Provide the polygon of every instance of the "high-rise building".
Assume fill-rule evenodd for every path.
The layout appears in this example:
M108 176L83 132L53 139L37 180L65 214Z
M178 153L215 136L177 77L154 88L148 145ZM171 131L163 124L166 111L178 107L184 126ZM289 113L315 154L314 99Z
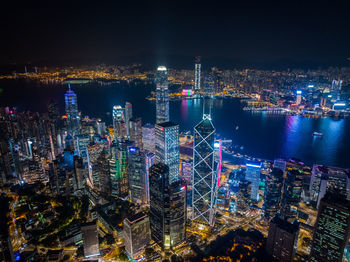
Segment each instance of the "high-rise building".
M270 219L279 214L280 210L281 198L282 197L283 181L284 175L282 170L278 168L273 168L271 172L266 176L266 183L264 197L264 203L263 207L264 213L265 218Z
M345 246L349 239L350 223L350 201L346 200L344 196L336 193L327 193L322 199L319 204L318 213L313 236L313 241L310 256L310 262L321 262L325 261L330 262L338 262L343 261L343 255Z
M193 209L192 220L207 224L213 226L215 222L216 204L216 194L218 183L217 173L215 169L215 150L214 146L215 138L215 129L211 121L211 116L207 114L203 114L203 118L201 122L194 127L194 143L193 156L192 197L192 207Z
M137 147L142 150L143 150L142 137L142 121L141 117L133 117L129 119L130 141L134 141L136 147Z
M134 146L128 144L128 141L124 141L126 142L121 142L118 146L117 152L116 167L116 173L118 184L118 196L123 197L127 196L129 191L128 184L127 168L128 166L128 150L130 146Z
M78 109L77 97L74 91L70 89L70 85L69 83L69 88L65 94L65 109L67 117L68 131L73 135L75 135L79 133L80 125L80 118L79 114Z
M142 253L149 242L151 238L150 233L150 224L149 217L141 212L134 215L124 219L123 226L123 232L125 245L125 249L128 255L131 260L135 260L139 259Z
M150 196L149 179L149 174L150 176L149 170L151 166L155 164L155 154L151 152L145 152L146 156L145 161L146 172L145 177L145 183L146 199L146 203L149 204L150 202Z
M113 119L114 137L115 139L120 141L124 138L126 137L127 130L127 126L125 122L125 113L123 108L119 105L114 105L112 115Z
M170 183L179 179L179 125L172 122L162 122L164 123L159 123L155 125L155 149L156 161L157 163L161 162L165 164L169 167L169 175Z
M215 77L211 74L210 74L205 77L203 85L203 91L204 95L209 96L213 96L215 91L215 82L216 84Z
M288 220L292 220L297 218L299 203L301 200L302 189L304 176L302 170L295 168L287 168L286 177L285 175L281 205L281 216Z
M275 161L274 159L274 163L273 167L276 168L278 168L282 170L284 173L286 170L286 164L287 164L285 160L281 159L276 159Z
M250 199L256 201L260 200L259 199L259 189L260 177L261 167L261 163L251 162L247 162L246 165L246 174L245 179L250 182L251 182L251 190Z
M142 152L141 152L139 148L135 147L130 147L128 157L128 170L127 168L129 186L130 198L133 203L142 204L146 204L147 199L146 198L147 193L146 190L146 155Z
M320 202L320 201L327 192L336 192L345 196L350 201L350 169L348 169L318 165L313 165L311 178L310 183L310 189L309 187L311 201L312 201L316 204L317 208Z
M129 122L132 117L133 117L132 108L132 104L130 102L126 102L125 107L125 114L126 130L126 135L127 139L130 139L130 124Z
M111 178L110 171L109 160L105 151L106 150L103 150L97 160L98 178L99 183L98 184L98 188L99 192L104 193L102 194L110 195L112 192Z
M142 127L142 138L143 150L146 151L154 153L155 151L155 129L154 125L148 123Z
M98 234L96 221L92 221L94 222L87 223L81 226L81 229L83 241L84 254L85 258L96 258L100 255L99 246Z
M186 220L186 186L180 181L176 181L170 184L169 181L169 167L163 163L157 163L150 168L150 176L149 180L150 184L150 217L151 233L152 239L160 245L164 249L172 248L183 242L185 240Z
M156 123L168 122L169 120L169 96L168 81L168 77L167 68L164 66L160 66L157 68L156 81Z
M301 90L297 90L296 93L296 104L299 105L301 104L302 96L302 91Z
M194 85L194 89L195 93L197 93L201 91L201 57L197 56L195 59L195 69L194 80L195 84Z
M298 237L299 229L299 222L290 223L287 221L282 219L277 216L275 216L270 222L268 236L266 244L266 250L268 254L272 256L274 260L284 262L293 260L296 250L296 245Z

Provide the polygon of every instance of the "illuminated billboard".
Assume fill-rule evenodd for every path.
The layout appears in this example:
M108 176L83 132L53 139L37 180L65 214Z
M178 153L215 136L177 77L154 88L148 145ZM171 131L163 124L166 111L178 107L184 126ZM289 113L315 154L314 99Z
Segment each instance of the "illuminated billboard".
M191 96L193 94L192 89L183 89L182 91L182 95L185 96Z

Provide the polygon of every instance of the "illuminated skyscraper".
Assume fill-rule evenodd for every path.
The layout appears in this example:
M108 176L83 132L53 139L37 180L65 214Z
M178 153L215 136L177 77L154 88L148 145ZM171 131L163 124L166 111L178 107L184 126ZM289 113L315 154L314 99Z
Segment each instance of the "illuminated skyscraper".
M169 120L169 96L168 81L168 77L167 68L164 66L160 66L157 68L156 81L156 123L168 122Z
M266 180L266 184L264 196L264 203L263 207L264 213L265 218L270 219L271 219L277 215L280 211L281 198L282 196L283 182L284 174L282 170L278 168L273 168L271 172L267 175Z
M130 198L133 203L146 204L147 198L146 200L147 195L146 180L146 155L140 151L138 147L129 147L128 166L128 171L127 169L130 194Z
M126 130L126 135L128 140L130 137L130 124L129 122L132 117L133 117L132 110L132 104L130 102L126 102L125 107L125 114Z
M179 179L179 125L172 122L162 122L164 123L159 123L155 125L155 138L156 142L155 149L156 161L157 163L161 162L165 164L169 167L169 178L171 183Z
M195 59L195 76L194 74L195 82L194 89L195 93L197 93L201 91L201 57L199 56L198 55Z
M141 117L134 117L129 120L130 140L133 141L134 141L136 147L141 148L139 149L143 150L142 137L142 121Z
M172 248L183 242L185 240L186 224L186 187L180 180L169 184L169 168L163 163L157 163L150 168L150 215L151 235L153 240L159 244L164 249Z
M155 129L154 125L148 123L142 127L142 139L143 149L144 151L155 152Z
M332 262L338 262L343 261L343 255L345 246L348 241L350 228L350 201L346 200L344 196L335 193L327 193L320 202L313 238L313 242L311 250L310 259L311 262L319 262L323 261Z
M125 118L124 109L119 105L115 105L113 108L112 116L113 118L113 123L114 133L115 139L120 141L124 138L126 137L127 129L126 123L125 122Z
M149 218L145 213L140 212L125 219L123 223L123 231L125 246L128 256L133 260L137 260L141 255L151 238L150 235L150 223Z
M65 94L65 109L67 117L68 129L69 132L73 135L75 135L79 133L80 125L80 118L79 114L78 109L77 97L73 90L72 91L69 83L69 88Z
M246 177L245 177L247 181L251 182L251 190L250 199L256 201L260 200L259 199L259 185L260 179L261 163L249 162L247 163L246 164Z
M192 204L193 210L192 219L200 223L204 223L213 226L215 221L216 203L216 196L218 180L215 168L215 150L214 146L215 138L215 129L211 121L211 116L207 114L203 114L203 118L201 122L195 126L194 131L193 169L192 182L193 187L192 194Z
M301 90L297 90L296 93L296 104L299 105L300 105L302 98L302 91Z

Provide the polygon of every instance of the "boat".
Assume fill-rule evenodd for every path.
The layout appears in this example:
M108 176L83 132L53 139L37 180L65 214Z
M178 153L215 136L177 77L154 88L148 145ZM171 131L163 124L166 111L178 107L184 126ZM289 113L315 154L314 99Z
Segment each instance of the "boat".
M322 137L323 135L323 133L317 132L313 132L313 136L317 136Z

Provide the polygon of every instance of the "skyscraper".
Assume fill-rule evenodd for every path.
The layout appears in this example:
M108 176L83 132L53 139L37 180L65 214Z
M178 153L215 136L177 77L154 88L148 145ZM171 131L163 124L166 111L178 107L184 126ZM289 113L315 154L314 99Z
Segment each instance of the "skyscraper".
M186 212L186 186L183 185L181 181L176 181L170 184L169 183L169 167L163 163L157 163L150 168L150 217L151 233L152 239L160 245L164 249L168 249L176 246L185 240Z
M157 163L161 162L165 164L169 167L169 175L170 183L179 179L179 125L172 122L162 122L164 123L159 123L155 125L155 141L156 161Z
M331 167L319 165L313 165L312 173L310 183L310 189L309 187L311 201L313 201L318 208L320 201L327 192L336 192L345 196L350 201L350 169L347 169L335 167Z
M203 114L203 118L201 122L195 126L194 131L193 167L192 183L193 187L192 194L192 204L193 210L192 219L201 223L205 223L210 225L214 225L216 208L216 194L218 183L217 172L215 172L214 153L215 129L211 121L211 116L207 114Z
M150 235L150 223L149 218L145 213L140 212L125 219L123 223L123 232L125 245L125 249L129 257L133 260L137 260L140 256L149 242L151 238Z
M268 254L269 254L277 261L285 262L293 260L296 250L296 243L298 238L299 228L299 223L295 222L294 223L290 223L285 220L283 220L276 215L270 222L268 236L266 244L266 250Z
M69 88L65 94L65 109L67 117L68 129L69 132L73 135L75 135L79 133L80 125L80 118L79 114L78 109L77 97L73 90L72 91L69 83Z
M278 168L273 168L271 172L267 175L266 180L266 186L264 196L264 203L263 207L264 213L265 218L270 219L279 214L282 194L283 182L283 175L284 175L282 170Z
M148 123L142 127L142 142L144 151L155 152L155 129L154 125Z
M195 93L199 93L201 90L201 57L199 56L198 55L195 59L195 72L194 76L195 82L194 88Z
M140 151L137 147L129 147L128 166L128 171L127 169L130 194L130 198L133 203L146 204L147 199L146 198L147 193L146 192L146 157L144 153Z
M169 120L169 98L168 79L167 68L164 66L160 66L157 68L156 81L156 123L168 122Z
M350 228L350 201L346 200L344 196L335 193L327 193L320 202L313 238L313 242L311 250L310 259L311 262L320 262L324 261L331 262L338 262L342 261L345 246L348 241Z
M126 102L125 107L125 114L126 130L126 135L128 140L130 137L130 124L129 122L132 117L133 117L132 110L132 104L130 102Z
M256 201L260 200L259 199L259 187L260 177L261 167L261 163L249 162L247 162L246 165L246 174L245 179L250 182L251 182L251 190L250 199Z
M130 140L133 141L134 141L136 147L141 148L139 149L143 150L142 139L142 121L141 117L133 117L129 119Z
M99 192L104 193L102 194L110 195L112 192L111 178L110 171L109 160L107 157L105 150L103 150L97 160L98 177L99 185Z
M89 258L96 257L96 258L100 255L99 246L98 234L96 221L92 221L94 222L87 223L81 226L82 236L83 240L84 254L85 258Z

